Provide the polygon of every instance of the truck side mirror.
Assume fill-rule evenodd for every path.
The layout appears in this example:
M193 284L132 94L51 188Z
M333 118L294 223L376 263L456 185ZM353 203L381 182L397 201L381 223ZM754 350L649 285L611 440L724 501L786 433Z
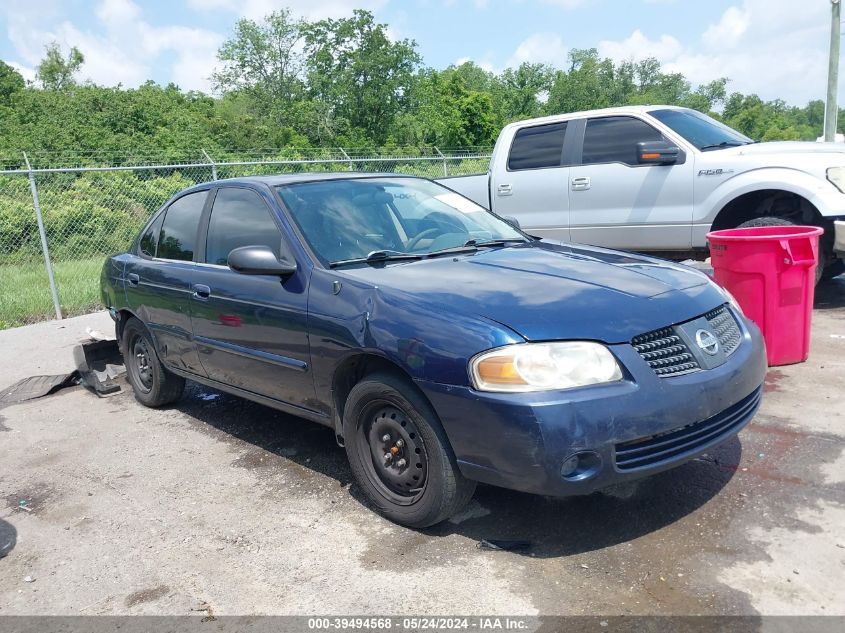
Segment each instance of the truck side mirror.
M509 224L515 228L520 229L521 229L520 223L519 223L518 219L512 216L502 216L502 219Z
M679 148L665 141L654 141L640 142L636 144L637 160L638 164L665 165L671 165L678 162L681 152Z

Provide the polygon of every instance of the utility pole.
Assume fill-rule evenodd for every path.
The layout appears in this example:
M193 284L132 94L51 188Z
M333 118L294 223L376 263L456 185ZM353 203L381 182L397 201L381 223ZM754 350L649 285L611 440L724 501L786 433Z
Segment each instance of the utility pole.
M825 113L824 138L825 142L834 142L837 130L838 110L837 101L841 27L840 20L841 7L840 0L831 0L831 30L827 95Z

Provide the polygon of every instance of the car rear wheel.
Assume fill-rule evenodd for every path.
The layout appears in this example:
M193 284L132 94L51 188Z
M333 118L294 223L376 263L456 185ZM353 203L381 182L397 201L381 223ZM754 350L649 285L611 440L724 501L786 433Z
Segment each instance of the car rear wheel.
M829 278L841 274L842 270L833 270L838 265L839 259L831 262L831 258L819 248L819 259L815 273L815 282L816 286L823 278ZM742 223L736 228L777 226L794 226L796 223L786 218L773 216L763 216Z
M167 370L160 361L149 332L137 318L131 318L124 327L122 345L128 380L132 386L136 400L149 407L158 407L174 402L180 398L184 390L185 380Z
M433 410L426 400L400 377L389 373L377 373L366 377L352 388L345 407L343 427L346 450L354 477L369 500L378 512L392 521L415 528L422 528L441 522L456 513L468 503L475 491L475 482L465 479L461 474L444 432Z

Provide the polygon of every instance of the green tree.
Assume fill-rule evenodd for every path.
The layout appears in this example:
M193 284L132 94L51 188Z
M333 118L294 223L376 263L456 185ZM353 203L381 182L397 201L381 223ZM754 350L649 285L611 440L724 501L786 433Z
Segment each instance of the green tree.
M333 117L339 121L337 128L352 144L369 143L382 144L386 139L390 126L407 101L407 94L413 80L413 74L420 61L415 42L407 39L392 42L387 34L386 25L375 22L371 12L356 9L351 18L321 20L306 27L308 77L310 92L316 100L328 106Z
M13 94L24 89L26 84L20 73L11 66L0 60L0 103L9 103Z
M52 42L46 46L46 55L38 65L36 69L36 77L44 89L62 91L70 89L76 85L75 76L84 62L84 56L78 48L72 46L67 57L63 56L58 42Z
M302 96L304 85L303 81L304 57L300 45L303 41L305 22L292 17L288 8L271 13L260 22L247 19L240 19L235 28L234 36L222 43L217 55L222 66L213 73L212 78L216 89L223 93L241 90L254 91L267 100L294 100Z

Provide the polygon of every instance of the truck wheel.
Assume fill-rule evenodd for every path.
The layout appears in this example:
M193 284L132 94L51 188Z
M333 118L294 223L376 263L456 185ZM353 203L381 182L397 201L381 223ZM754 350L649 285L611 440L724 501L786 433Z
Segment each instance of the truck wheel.
M343 432L347 454L354 477L371 503L380 514L397 523L416 528L428 527L444 520L462 509L472 497L476 484L462 476L443 430L433 410L423 397L398 376L388 373L375 373L364 378L351 389L344 409Z
M149 407L159 407L174 402L181 397L185 384L185 379L168 371L160 362L151 337L145 326L137 318L130 318L124 328L122 346L128 379L133 389L135 397L139 402Z
M785 218L773 216L765 216L752 219L742 223L736 228L756 227L796 225L796 223ZM827 274L828 268L836 265L836 263L829 263L830 257L819 249L819 260L815 272L815 284L817 285L824 278L828 278ZM838 272L834 273L831 277L839 274L845 270L844 268Z

